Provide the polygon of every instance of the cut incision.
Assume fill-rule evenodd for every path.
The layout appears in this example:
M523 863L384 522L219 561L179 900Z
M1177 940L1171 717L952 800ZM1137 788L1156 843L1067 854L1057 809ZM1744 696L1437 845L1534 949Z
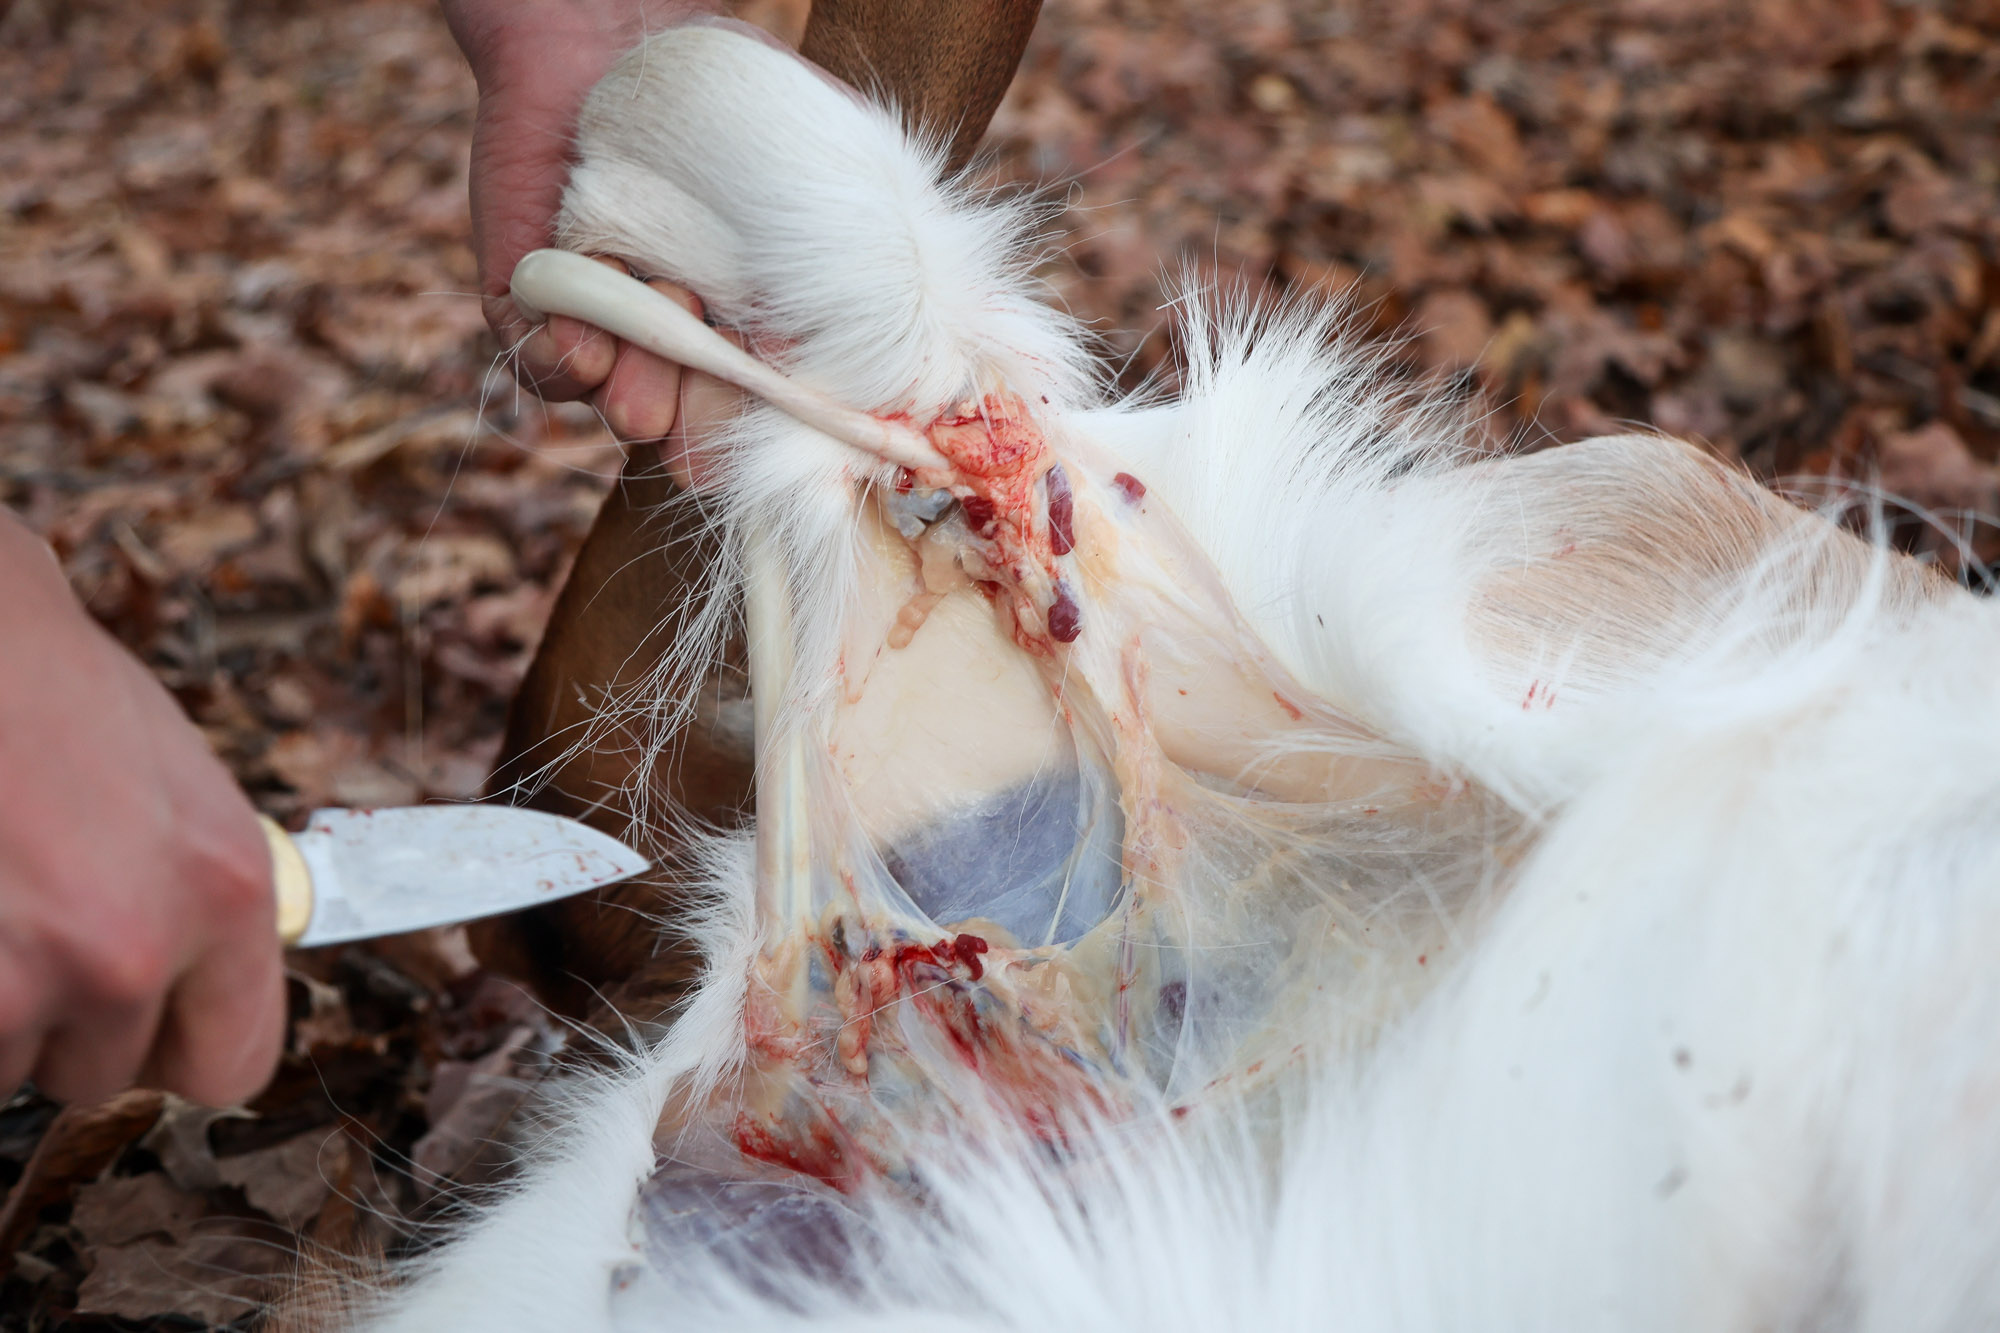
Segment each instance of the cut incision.
M1152 1105L1179 1106L1219 1083L1234 1097L1302 1051L1289 1021L1375 950L1369 931L1398 928L1381 910L1383 877L1407 878L1413 850L1453 836L1440 804L1480 805L1334 712L1276 665L1243 624L1201 553L1115 458L1099 458L1080 440L1053 446L1014 393L990 392L980 413L955 409L927 432L955 468L852 481L851 569L831 690L794 643L774 652L771 636L793 621L790 581L767 571L770 552L746 551L751 624L752 687L785 701L760 710L760 952L749 987L743 1077L661 1129L667 1144L705 1124L724 1130L744 1157L845 1187L905 1173L912 1140L994 1118L1057 1142L1069 1124Z

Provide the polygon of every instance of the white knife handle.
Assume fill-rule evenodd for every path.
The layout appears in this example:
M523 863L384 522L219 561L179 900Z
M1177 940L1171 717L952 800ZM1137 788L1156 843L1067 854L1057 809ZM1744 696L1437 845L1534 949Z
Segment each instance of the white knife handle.
M270 849L280 941L287 946L294 944L302 937L312 918L314 899L312 875L302 854L290 835L268 816L258 815Z

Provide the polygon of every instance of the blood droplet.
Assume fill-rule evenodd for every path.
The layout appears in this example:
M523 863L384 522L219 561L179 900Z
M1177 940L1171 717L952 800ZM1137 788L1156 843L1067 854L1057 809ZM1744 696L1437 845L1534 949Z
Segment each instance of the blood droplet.
M961 505L968 524L974 531L983 534L992 526L996 517L996 509L991 501L979 496L969 496L961 499Z
M1128 473L1118 472L1112 479L1112 485L1127 503L1136 504L1146 496L1147 488L1140 480Z

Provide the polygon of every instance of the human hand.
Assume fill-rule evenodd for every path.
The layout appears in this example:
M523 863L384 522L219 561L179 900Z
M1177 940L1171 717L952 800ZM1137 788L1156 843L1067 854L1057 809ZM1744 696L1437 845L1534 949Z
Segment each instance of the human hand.
M216 1106L241 1102L262 1088L275 1065L285 1028L283 977L267 845L248 800L160 684L82 611L45 546L0 508L0 1098L30 1077L53 1097L93 1101L139 1082Z
M721 0L440 0L445 17L476 78L480 94L472 147L470 194L475 248L487 321L505 347L518 347L516 373L546 399L587 398L601 411L613 432L626 440L657 440L668 435L676 420L681 387L679 367L572 319L560 316L535 329L516 307L507 290L514 266L528 251L551 244L553 222L569 172L569 148L579 109L591 87L648 32L697 16L719 13ZM655 284L693 309L693 299L677 289Z

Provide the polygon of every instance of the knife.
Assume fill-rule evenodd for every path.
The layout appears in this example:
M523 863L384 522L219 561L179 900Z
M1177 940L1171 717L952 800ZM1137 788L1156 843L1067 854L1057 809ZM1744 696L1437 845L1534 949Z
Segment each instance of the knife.
M303 833L289 834L268 817L259 816L271 850L281 939L288 947L311 947L465 921L535 905L626 878L646 869L648 862L619 841L578 822L544 812L496 805L469 804L377 809L324 809L313 812Z

